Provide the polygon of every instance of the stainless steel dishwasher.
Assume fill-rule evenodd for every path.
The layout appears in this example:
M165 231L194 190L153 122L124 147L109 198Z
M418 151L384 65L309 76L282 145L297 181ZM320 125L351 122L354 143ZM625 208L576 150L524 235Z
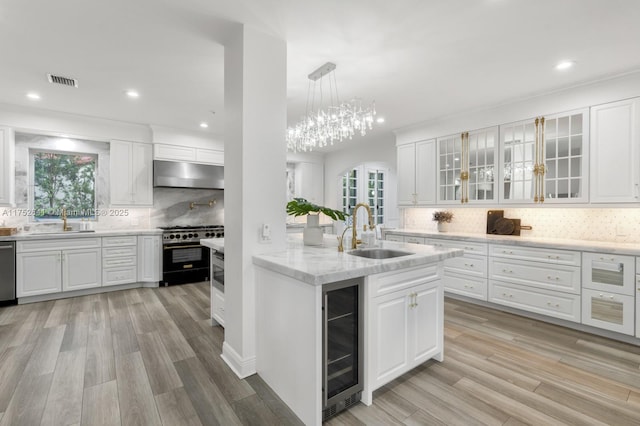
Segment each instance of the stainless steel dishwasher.
M16 298L15 265L15 242L0 242L0 304L5 304L13 302Z

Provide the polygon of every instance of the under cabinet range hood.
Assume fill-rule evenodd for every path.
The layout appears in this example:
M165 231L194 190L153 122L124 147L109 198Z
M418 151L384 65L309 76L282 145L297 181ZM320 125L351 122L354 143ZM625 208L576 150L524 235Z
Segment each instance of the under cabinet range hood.
M153 165L154 187L192 188L197 189L224 189L224 167L222 166L170 161L154 160Z

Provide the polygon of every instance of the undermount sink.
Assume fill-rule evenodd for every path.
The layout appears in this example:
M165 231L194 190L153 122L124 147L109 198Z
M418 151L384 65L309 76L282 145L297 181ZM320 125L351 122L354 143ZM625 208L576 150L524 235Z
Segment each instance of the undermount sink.
M362 249L358 249L347 252L348 254L361 257L375 259L386 259L410 255L414 254L414 253L398 250L389 249L381 248L364 248Z
M69 234L88 233L93 233L96 231L94 230L73 230L69 231L52 231L34 232L30 235L65 235Z

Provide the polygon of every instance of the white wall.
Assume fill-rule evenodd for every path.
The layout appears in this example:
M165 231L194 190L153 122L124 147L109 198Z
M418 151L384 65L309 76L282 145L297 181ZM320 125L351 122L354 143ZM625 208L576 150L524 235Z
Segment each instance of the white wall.
M326 153L324 158L325 162L325 192L324 201L326 206L337 209L341 207L339 203L339 197L341 189L339 182L340 177L349 170L364 163L384 164L388 169L388 180L386 184L387 190L386 223L396 225L399 220L399 212L397 207L396 174L396 148L394 142L394 137L392 132L380 135L367 137L357 140L343 142L343 148L337 151Z
M620 77L590 83L568 89L477 110L462 112L455 115L421 123L395 130L396 134L396 145L404 144L448 135L521 120L543 115L548 115L624 99L640 96L640 70Z

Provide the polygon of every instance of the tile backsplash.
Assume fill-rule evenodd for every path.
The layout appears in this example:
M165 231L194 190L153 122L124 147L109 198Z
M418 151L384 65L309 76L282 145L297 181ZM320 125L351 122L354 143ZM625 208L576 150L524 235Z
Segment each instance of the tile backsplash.
M504 213L504 217L521 219L521 225L531 225L534 229L521 231L523 236L546 238L554 238L633 243L640 242L640 208L559 208L546 206L542 208L500 208ZM410 229L419 229L437 232L436 222L432 221L432 213L437 210L447 210L454 213L454 217L449 226L449 232L476 233L482 234L486 233L486 215L489 208L447 208L443 206L435 209L427 208L410 208L402 209L401 213L402 227Z

